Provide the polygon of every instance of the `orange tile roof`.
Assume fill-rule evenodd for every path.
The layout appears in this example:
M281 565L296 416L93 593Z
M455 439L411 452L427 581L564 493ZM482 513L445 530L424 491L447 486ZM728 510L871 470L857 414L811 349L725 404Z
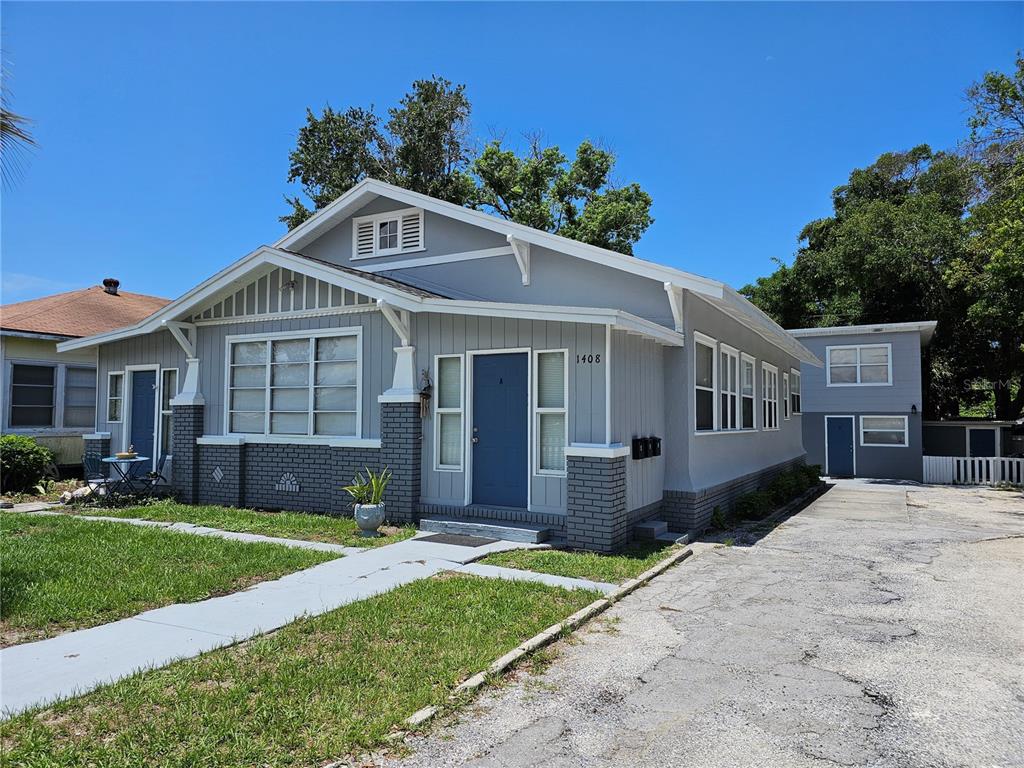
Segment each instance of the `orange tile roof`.
M169 303L169 299L120 291L115 295L109 294L101 285L21 302L0 306L0 329L32 333L56 335L77 338L99 333L134 324Z

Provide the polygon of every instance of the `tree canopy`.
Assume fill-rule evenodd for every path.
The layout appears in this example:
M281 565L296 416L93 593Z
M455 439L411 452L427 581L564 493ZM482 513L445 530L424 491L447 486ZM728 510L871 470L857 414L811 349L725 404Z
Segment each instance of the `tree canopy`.
M501 140L489 141L479 153L470 135L471 106L463 86L436 76L429 80L417 80L384 120L371 108L351 107L340 113L327 106L319 116L309 109L290 157L289 183L298 181L312 208L299 196L285 197L292 210L280 218L291 229L368 176L454 203L485 210L513 221L627 254L654 220L650 217L651 197L635 183L616 187L611 178L615 162L614 154L583 140L571 162L557 146L542 146L540 138L532 137L523 153L504 146Z
M742 292L786 328L936 319L939 325L925 359L926 413L929 417L951 417L990 398L996 418L1018 418L1024 410L1024 87L1024 59L1018 56L1015 74L989 73L966 91L973 113L968 121L970 136L957 151L935 151L923 144L906 151L885 153L867 168L853 170L847 183L833 191L833 215L807 224L798 235L800 246L791 265L778 261L776 271L743 288Z

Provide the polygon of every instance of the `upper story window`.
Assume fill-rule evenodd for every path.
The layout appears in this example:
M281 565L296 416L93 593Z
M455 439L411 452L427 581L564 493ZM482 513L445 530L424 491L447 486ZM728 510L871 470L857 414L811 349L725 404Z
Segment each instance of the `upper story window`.
M10 399L7 415L8 426L13 429L62 429L95 428L96 377L95 369L90 367L59 364L12 363Z
M424 214L422 209L411 208L402 210L353 218L353 259L370 258L424 250Z
M360 328L266 336L241 336L228 339L228 433L305 436L360 437Z
M872 345L856 345L830 346L826 348L826 366L827 386L883 386L892 384L891 344L874 344Z

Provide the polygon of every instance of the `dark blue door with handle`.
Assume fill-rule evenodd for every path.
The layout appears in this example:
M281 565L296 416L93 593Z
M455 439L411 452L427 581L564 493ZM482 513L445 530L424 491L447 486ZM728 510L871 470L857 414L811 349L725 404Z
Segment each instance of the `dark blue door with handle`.
M154 457L155 443L156 371L134 371L131 375L131 400L129 442L140 456Z
M827 465L826 470L830 477L852 477L854 473L854 419L849 417L826 418Z
M478 355L473 358L473 422L471 426L473 490L473 503L522 508L527 507L528 438L528 358L526 353Z

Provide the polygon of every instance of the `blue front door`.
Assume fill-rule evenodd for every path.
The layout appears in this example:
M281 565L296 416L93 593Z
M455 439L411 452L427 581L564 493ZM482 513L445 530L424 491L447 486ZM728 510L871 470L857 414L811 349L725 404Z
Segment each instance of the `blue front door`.
M131 401L129 435L129 442L140 456L155 457L155 440L156 373L156 371L134 371L131 375Z
M852 477L854 473L854 419L850 417L826 417L826 473L832 477Z
M528 358L526 353L475 355L473 369L473 410L472 445L473 503L522 508L527 507L528 439Z

